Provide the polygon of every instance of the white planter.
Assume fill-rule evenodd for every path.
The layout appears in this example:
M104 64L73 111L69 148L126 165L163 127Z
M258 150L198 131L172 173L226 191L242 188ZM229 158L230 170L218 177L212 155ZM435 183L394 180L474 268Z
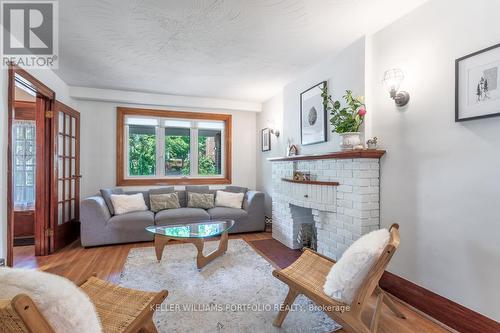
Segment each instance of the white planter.
M348 132L344 133L339 133L341 140L340 146L342 150L352 150L357 146L361 145L361 141L360 137L361 133L359 132Z

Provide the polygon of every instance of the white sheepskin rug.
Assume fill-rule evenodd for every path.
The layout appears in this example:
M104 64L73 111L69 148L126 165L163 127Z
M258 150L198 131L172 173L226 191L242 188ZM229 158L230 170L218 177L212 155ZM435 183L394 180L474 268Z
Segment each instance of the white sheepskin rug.
M364 279L383 251L390 239L390 232L386 229L381 229L369 233L356 240L342 255L340 259L331 269L326 279L324 286L324 292L331 297L347 304L351 304L356 292L361 285Z
M87 295L69 280L59 276L39 271L22 269L8 268L0 268L0 299L11 299L17 295L23 293L31 297L40 311L52 327L58 333L97 333L102 332L101 325L94 307Z

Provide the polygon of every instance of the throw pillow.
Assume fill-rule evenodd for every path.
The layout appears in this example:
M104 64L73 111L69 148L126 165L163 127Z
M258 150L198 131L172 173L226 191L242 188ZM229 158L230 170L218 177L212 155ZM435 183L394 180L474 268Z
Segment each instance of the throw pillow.
M164 194L150 194L150 202L151 210L156 213L157 212L163 210L180 208L179 198L178 197L177 193L166 193Z
M114 194L124 194L124 193L123 189L119 188L114 188L116 189L101 189L100 192L106 204L107 205L111 215L114 215L115 213L113 205L111 199L111 195Z
M188 207L192 208L196 208L209 209L214 207L214 194L202 193L196 193L188 192Z
M85 333L97 333L102 332L101 325L94 306L87 295L80 289L70 281L65 278L49 273L34 270L7 268L0 268L0 299L11 299L17 295L23 293L32 298L37 307L56 333L76 332ZM0 328L1 332L5 331Z
M143 211L148 210L148 208L144 201L144 197L142 193L128 195L127 194L119 195L111 194L111 200L114 207L115 214L118 215L136 211Z
M237 208L241 209L245 193L232 193L219 190L216 192L215 205L216 206L233 208Z
M323 286L325 294L337 300L347 304L351 304L358 289L374 264L379 258L390 239L390 232L386 229L381 229L369 233L361 237L345 250L340 259L334 264L329 273Z

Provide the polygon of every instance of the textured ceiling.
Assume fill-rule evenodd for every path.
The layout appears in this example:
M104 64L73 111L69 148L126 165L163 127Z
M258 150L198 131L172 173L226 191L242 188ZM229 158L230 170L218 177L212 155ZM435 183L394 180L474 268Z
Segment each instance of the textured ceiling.
M214 97L261 102L272 96L289 81L324 58L338 51L366 33L373 32L415 8L427 0L197 0L65 0L60 2L60 62L58 74L68 85L167 93L171 94Z

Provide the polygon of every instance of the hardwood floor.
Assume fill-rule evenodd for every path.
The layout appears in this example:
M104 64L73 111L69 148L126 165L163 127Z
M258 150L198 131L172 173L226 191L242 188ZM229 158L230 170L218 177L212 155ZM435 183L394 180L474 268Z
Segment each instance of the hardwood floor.
M14 266L20 268L35 268L63 276L73 281L79 280L90 273L95 272L99 278L105 279L115 283L119 282L121 272L130 249L140 247L149 247L154 246L152 242L125 244L97 247L85 249L77 241L54 254L42 257L33 257L33 246L14 247ZM396 317L387 307L383 307L380 321L379 332L386 333L407 333L411 332L430 333L450 332L426 316L419 313L403 303L397 302L400 309L406 315L407 319L403 320ZM292 262L299 254L295 251L288 249L278 242L257 242L261 240L267 240L272 239L270 232L262 232L236 235L230 235L230 239L243 239L274 266L278 268L284 267ZM372 297L370 304L363 315L364 322L369 322L376 299ZM345 332L343 329L337 332Z

